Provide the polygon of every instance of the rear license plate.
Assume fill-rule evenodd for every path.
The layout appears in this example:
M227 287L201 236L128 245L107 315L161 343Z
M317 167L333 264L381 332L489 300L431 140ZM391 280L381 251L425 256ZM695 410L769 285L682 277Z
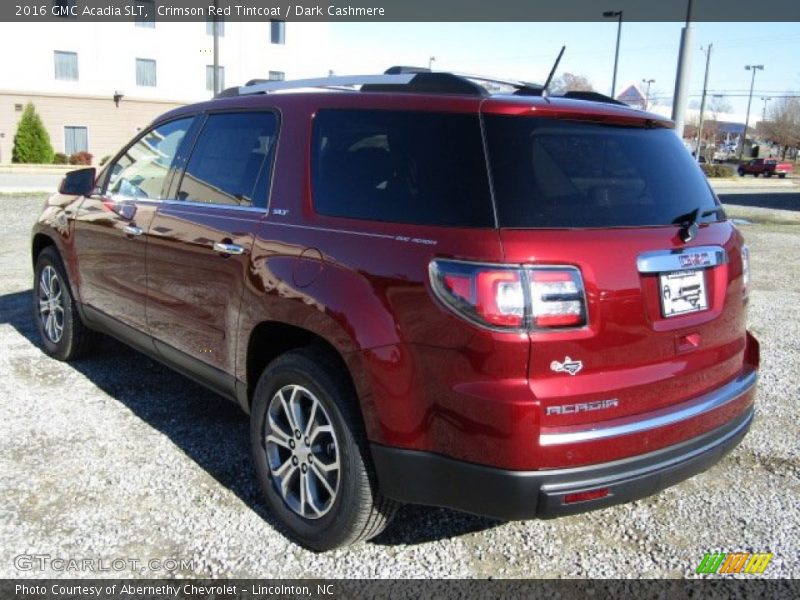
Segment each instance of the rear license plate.
M662 313L665 318L701 311L708 308L708 303L705 282L705 273L703 270L681 271L659 274L662 305Z

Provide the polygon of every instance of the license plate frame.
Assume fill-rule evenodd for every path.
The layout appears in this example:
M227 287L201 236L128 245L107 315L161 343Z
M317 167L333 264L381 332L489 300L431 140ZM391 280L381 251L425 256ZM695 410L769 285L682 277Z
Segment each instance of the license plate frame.
M659 293L661 300L661 313L664 318L671 318L696 313L708 309L708 296L706 284L705 269L684 270L659 273Z

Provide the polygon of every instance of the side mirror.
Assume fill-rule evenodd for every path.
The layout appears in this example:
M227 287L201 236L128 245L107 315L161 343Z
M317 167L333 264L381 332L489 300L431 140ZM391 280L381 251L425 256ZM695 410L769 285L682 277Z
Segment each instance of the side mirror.
M59 193L67 195L75 195L86 196L91 195L94 189L96 174L96 168L86 168L69 172L63 179L59 188Z

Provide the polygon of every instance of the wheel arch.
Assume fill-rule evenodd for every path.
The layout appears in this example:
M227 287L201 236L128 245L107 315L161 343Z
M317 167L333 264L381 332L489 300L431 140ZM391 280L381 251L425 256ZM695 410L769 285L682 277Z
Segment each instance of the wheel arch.
M38 257L45 248L52 246L61 254L60 250L55 240L50 236L42 232L38 232L33 235L31 246L31 253L32 265L34 268Z

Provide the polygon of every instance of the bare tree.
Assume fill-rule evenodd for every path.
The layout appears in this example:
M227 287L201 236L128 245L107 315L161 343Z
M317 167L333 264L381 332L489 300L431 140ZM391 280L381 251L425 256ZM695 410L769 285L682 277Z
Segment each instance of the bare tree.
M764 132L768 139L781 147L781 155L785 159L789 148L796 148L800 146L800 97L784 97L778 99L769 109L768 119L764 125Z
M555 95L560 95L570 91L596 91L586 76L566 72L562 75L555 77L551 83L550 88L551 92Z
M732 105L722 96L712 96L707 103L707 109L710 116L714 121L718 121L720 114L732 112Z
M723 96L711 96L707 102L708 117L704 129L705 136L709 139L711 144L716 145L719 132L720 114L732 112L732 106Z

